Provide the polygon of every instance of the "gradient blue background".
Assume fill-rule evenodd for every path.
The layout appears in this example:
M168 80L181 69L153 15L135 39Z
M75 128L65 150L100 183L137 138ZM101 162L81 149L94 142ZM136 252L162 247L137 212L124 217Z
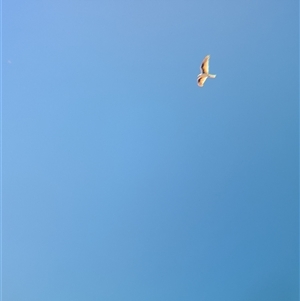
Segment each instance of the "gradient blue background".
M92 300L115 301L199 301L298 301L298 84L298 33L299 8L296 0L241 0L183 1L59 0L32 1L10 0L3 3L3 301L38 301ZM207 53L211 55L211 72L217 74L216 80L208 79L203 89L197 86L196 79L201 61Z

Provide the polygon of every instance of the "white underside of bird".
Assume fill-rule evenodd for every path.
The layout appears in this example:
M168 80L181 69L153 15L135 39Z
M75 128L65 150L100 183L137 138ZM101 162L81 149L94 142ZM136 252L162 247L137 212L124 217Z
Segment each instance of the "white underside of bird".
M198 86L203 87L204 84L207 78L214 78L217 76L209 73L209 63L210 55L207 55L204 59L200 67L200 69L202 72L197 76L197 80Z

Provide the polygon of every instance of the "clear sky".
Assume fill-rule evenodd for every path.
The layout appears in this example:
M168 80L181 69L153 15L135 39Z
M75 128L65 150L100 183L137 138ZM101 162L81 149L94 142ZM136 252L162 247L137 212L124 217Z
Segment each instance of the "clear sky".
M298 301L298 229L299 207L298 203L299 65L299 9L297 0L196 0L43 0L3 0L3 100L3 300L8 301L161 301ZM210 69L218 77L207 80L203 88L197 86L196 80L202 58L211 54Z

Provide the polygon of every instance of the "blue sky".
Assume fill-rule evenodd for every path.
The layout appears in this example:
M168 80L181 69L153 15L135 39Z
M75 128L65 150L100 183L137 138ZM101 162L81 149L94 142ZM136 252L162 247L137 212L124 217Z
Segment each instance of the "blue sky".
M269 0L155 1L61 0L29 1L11 0L3 2L2 96L3 170L3 263L3 300L58 301L72 300L139 301L177 300L234 301L293 301L298 300L298 261L299 179L298 175L299 93L299 8L296 0L279 1ZM208 79L203 88L197 86L196 79L201 61L207 54L211 54L210 71L217 75L216 79Z

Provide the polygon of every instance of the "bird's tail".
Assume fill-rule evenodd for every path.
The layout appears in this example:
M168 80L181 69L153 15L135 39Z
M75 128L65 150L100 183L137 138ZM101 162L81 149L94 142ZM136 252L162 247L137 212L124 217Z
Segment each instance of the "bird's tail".
M215 76L217 75L209 74L208 73L208 77L213 78L217 77Z

